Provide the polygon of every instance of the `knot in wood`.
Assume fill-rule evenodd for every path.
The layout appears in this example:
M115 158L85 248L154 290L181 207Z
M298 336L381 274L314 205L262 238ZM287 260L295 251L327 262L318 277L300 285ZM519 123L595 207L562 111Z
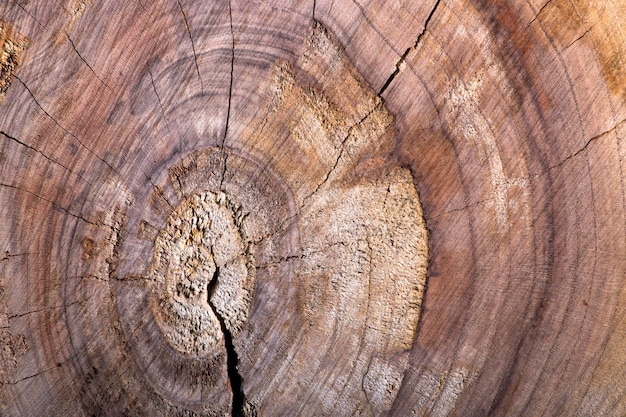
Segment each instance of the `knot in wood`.
M191 195L172 211L165 225L160 231L155 241L152 264L147 277L151 280L152 307L156 320L165 338L172 347L183 353L202 356L224 342L219 320L223 317L226 328L232 333L237 333L248 314L255 272L252 253L241 229L240 207L229 200L224 192L215 193L207 191Z

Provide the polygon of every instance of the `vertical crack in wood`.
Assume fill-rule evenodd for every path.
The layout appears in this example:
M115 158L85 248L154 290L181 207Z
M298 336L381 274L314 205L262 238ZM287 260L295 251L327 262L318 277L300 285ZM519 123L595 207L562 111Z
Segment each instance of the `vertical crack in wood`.
M226 118L226 122L223 139L222 140L222 147L223 149L227 136L229 127L230 115L231 111L232 91L233 87L234 65L234 56L235 44L233 27L232 12L232 5L230 0L229 1L229 16L231 36L231 58L229 90L227 112Z
M224 338L225 347L227 355L227 371L231 386L232 394L232 416L235 417L243 416L243 409L245 402L245 396L242 387L242 378L238 370L238 355L234 347L232 335L226 324L225 320L211 300L220 274L220 267L215 264L215 271L210 281L207 285L207 299L208 303L219 322Z
M228 153L223 152L229 128L231 111L232 93L233 89L234 67L235 44L232 15L232 2L229 0L228 6L229 8L229 20L231 36L231 51L230 74L228 98L226 119L224 132L221 144L223 159L223 166L220 184L220 190L223 190L223 184L226 173L227 167Z

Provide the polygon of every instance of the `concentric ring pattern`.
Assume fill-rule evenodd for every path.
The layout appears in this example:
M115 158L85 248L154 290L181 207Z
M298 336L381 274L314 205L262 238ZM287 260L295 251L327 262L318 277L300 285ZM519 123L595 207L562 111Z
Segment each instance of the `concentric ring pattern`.
M624 415L624 408L624 252L625 244L623 153L626 37L620 18L626 12L620 2L479 0L414 2L314 0L310 1L28 1L9 0L0 6L0 412L9 416L54 415L399 415Z

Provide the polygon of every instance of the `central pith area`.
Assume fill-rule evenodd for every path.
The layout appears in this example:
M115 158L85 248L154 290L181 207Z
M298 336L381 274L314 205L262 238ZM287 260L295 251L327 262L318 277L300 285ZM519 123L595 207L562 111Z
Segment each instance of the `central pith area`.
M223 193L203 192L188 197L172 212L155 240L152 264L148 274L152 287L152 308L163 335L170 345L180 352L202 356L217 346L223 344L223 333L220 326L220 320L232 334L237 333L248 316L254 272L250 242L244 236L241 226L242 217L240 208Z

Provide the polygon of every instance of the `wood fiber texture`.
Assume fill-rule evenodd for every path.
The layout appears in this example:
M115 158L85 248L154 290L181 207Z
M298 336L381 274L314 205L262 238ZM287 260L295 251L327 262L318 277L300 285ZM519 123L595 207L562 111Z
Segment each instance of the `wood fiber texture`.
M421 416L621 416L626 414L626 236L624 169L626 122L626 4L622 1L548 0L386 1L382 0L230 1L6 0L0 6L0 416L224 416L366 415Z

